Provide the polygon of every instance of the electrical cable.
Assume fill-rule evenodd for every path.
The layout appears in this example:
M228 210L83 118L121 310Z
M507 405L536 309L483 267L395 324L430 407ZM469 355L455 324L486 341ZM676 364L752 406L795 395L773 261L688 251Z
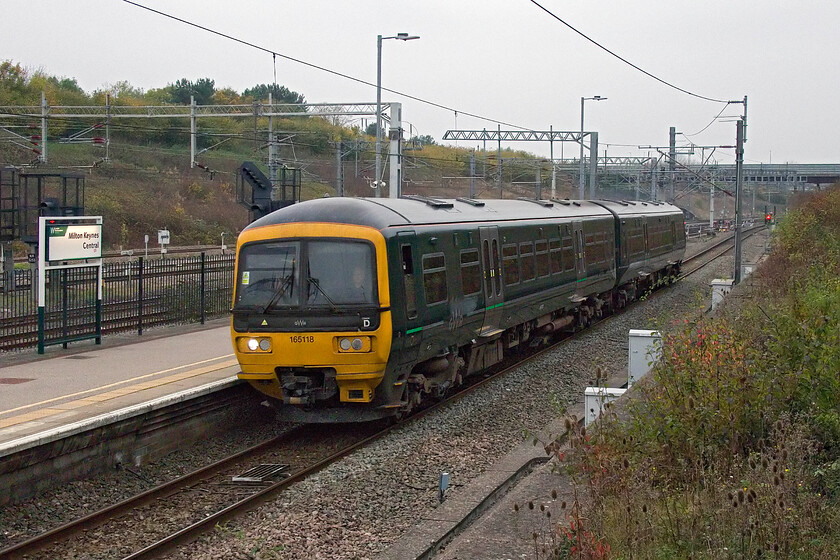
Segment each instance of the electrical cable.
M270 54L274 57L278 57L347 79L368 86L377 87L377 85L362 79L292 57L218 31L140 4L131 0L123 0L124 2L140 8L222 37ZM524 130L531 130L530 128L517 125L491 118L463 111L438 103L421 98L402 92L380 86L381 90L441 109L448 111L456 112L482 120Z
M681 135L687 138L692 136L696 136L700 134L710 127L710 126L716 122L716 121L728 107L728 104L721 109L721 110L704 128L697 132L692 134L687 134L680 132Z
M669 87L694 97L717 103L724 103L728 105L731 101L712 98L697 94L679 87L664 80L648 72L597 42L580 31L540 4L535 0L528 0L533 4L558 21L585 39L614 57L651 78Z

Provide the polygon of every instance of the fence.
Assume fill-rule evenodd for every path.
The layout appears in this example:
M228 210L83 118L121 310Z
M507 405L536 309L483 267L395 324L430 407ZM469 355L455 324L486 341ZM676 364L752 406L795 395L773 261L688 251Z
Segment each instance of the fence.
M208 318L227 315L231 302L233 285L234 255L204 255L196 256L161 259L140 258L121 262L105 262L103 266L102 334L136 331L141 335L145 328L169 324L204 322ZM82 272L75 275L47 274L46 281L45 324L46 338L72 337L74 332L89 331L95 319L95 276ZM38 343L37 318L38 307L31 270L14 270L14 281L0 286L0 351L34 347Z

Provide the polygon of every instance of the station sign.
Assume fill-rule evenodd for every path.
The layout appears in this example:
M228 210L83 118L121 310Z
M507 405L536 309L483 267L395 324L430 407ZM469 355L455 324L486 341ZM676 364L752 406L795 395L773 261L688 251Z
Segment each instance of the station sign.
M47 261L56 261L90 259L97 259L102 257L102 224L64 224L46 224L46 253L45 257Z
M170 232L166 228L162 230L158 230L158 245L166 245L170 243Z

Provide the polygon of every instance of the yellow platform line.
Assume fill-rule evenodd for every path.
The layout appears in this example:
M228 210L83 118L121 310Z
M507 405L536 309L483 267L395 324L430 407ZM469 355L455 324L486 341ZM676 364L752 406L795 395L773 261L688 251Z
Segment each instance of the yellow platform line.
M90 395L78 400L59 404L52 407L34 411L4 419L0 419L0 429L41 419L66 412L73 409L96 404L131 394L173 383L229 367L235 366L238 362L234 359L160 378L94 395ZM135 379L140 379L156 374L148 374ZM52 399L38 404L44 404L58 399ZM74 394L76 396L90 391ZM109 387L117 384L113 384L101 388ZM120 383L128 382L133 380L128 380ZM171 371L177 367L165 371ZM26 405L29 407L37 405Z
M185 368L218 360L232 357L233 353L221 356L170 368L129 379L116 382L99 387L38 402L21 406L13 409L5 410L0 411L0 414L7 414L18 411L39 406L53 402L86 394L94 393L94 392L139 380L148 378ZM221 367L226 367L234 364L225 362Z

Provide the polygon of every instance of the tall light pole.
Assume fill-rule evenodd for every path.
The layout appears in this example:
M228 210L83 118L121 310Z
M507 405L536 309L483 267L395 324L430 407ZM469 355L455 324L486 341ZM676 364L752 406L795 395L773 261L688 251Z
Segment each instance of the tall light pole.
M380 153L381 145L381 69L382 47L382 41L386 39L395 39L405 41L419 39L419 36L411 36L407 33L398 33L396 36L384 37L381 35L377 35L377 87L376 130L375 175L376 197L381 197L381 187L382 183L380 179L381 171L381 157Z
M584 176L584 164L583 160L584 156L584 142L583 138L584 130L584 104L586 100L592 100L599 101L608 99L597 95L592 97L581 97L581 126L580 149L579 174L579 199L585 199L585 191L584 187L585 183Z

